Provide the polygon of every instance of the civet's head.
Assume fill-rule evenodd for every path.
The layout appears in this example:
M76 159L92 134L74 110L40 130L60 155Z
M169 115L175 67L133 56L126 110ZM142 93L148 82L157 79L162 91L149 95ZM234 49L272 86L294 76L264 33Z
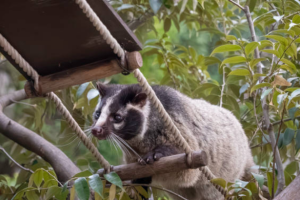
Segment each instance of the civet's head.
M147 118L149 114L149 103L147 100L147 95L142 92L141 88L137 85L105 85L101 83L97 83L97 88L99 92L101 97L94 113L93 117L94 121L94 125L92 129L92 134L100 140L105 139L111 134L114 134L122 138L122 139L129 140L137 136L143 137L143 135L146 130Z

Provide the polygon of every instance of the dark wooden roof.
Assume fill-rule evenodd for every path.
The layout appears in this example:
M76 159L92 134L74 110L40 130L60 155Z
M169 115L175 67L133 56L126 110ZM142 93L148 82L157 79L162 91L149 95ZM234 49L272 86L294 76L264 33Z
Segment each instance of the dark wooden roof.
M74 0L0 0L0 32L35 69L40 75L44 76L68 69L88 64L115 57L115 55L89 20L81 10ZM125 50L130 51L137 51L141 50L141 44L135 36L118 15L105 0L88 0L88 2L102 21ZM18 67L0 47L0 50L13 64L18 70Z

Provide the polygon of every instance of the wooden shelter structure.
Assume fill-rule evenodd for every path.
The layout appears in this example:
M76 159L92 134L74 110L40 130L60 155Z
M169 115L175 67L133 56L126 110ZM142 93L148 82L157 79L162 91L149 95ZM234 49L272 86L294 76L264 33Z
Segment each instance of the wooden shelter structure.
M147 177L155 174L171 172L192 168L199 168L210 181L214 176L205 166L207 162L207 157L204 151L193 152L171 119L145 78L139 70L142 65L142 58L138 51L142 49L142 45L135 36L109 4L104 0L14 0L1 0L0 13L0 51L28 80L25 89L26 95L21 91L9 97L15 100L20 100L37 96L45 96L54 101L58 109L66 119L69 125L104 168L97 173L101 174L115 169L123 180L127 180L131 177L136 178ZM110 76L119 73L127 74L133 72L139 83L161 115L164 122L177 139L179 145L187 153L164 158L150 166L141 166L136 164L117 166L112 168L86 136L59 99L53 92L54 91L93 80ZM13 102L9 100L4 100L0 98L0 130L12 133L14 129L5 129L13 123L2 113L2 109ZM55 170L60 170L55 161L50 159L50 163ZM215 186L225 197L227 193L222 187ZM44 152L40 152L44 157L49 158ZM22 140L17 140L20 145L24 144Z

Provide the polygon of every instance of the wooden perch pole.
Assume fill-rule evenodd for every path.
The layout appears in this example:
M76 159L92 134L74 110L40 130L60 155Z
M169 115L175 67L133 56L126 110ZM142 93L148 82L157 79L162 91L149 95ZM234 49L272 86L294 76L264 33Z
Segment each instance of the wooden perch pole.
M122 67L121 62L117 59L113 59L94 63L87 65L74 68L45 76L40 76L39 81L39 92L38 90L39 95L42 95L52 91L56 91L62 89L67 88L74 85L78 85L89 81L107 77L123 72L125 68L129 71L132 71L138 68L142 67L143 61L141 56L139 52L126 52L125 62ZM32 90L31 85L28 81L24 87L27 96L34 96Z
M175 172L188 169L195 169L201 167L206 166L208 161L207 154L202 150L192 152L191 161L191 165L188 165L187 158L186 154L184 153L166 157L162 158L158 161L157 161L150 165L142 165L139 163L133 163L124 165L114 166L112 169L112 171L116 172L123 181L147 177L160 174ZM105 173L104 169L101 169L96 172L102 177Z

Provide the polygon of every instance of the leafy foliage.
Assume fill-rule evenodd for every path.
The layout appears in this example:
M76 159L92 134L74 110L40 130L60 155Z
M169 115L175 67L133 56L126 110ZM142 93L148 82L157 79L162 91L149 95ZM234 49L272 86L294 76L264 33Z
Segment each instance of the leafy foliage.
M273 169L274 164L273 151L268 130L263 119L262 103L265 102L268 107L268 114L273 127L284 169L284 182L288 186L299 172L300 129L299 125L300 111L299 107L300 93L300 62L299 58L300 26L299 1L289 0L259 1L255 0L239 1L242 6L248 5L257 37L257 41L253 40L249 30L249 24L243 11L228 1L222 0L205 1L169 0L114 0L109 2L129 26L135 28L135 33L144 46L142 53L144 63L143 72L151 84L168 85L193 98L203 98L211 103L228 109L239 119L247 135L256 165L257 171L249 182L238 180L233 183L227 182L221 178L213 179L213 183L228 189L235 199L262 199L260 191L265 185L272 194L272 189L276 191L278 182L277 178L278 172L277 166ZM75 137L52 103L42 99L30 99L26 105L17 104L11 112L17 121L62 149L83 171L72 178L74 185L60 185L53 170L44 160L15 143L1 137L1 145L9 150L10 154L16 161L33 170L33 174L22 170L12 178L5 175L0 175L0 199L37 199L40 195L45 199L65 199L68 194L72 200L76 195L80 199L88 199L91 190L95 191L95 199L129 199L125 187L115 173L100 177L94 172L100 167ZM76 120L88 134L92 120L91 115L97 103L98 94L91 82L57 92ZM109 142L92 139L103 155L113 164L120 163L121 151L117 148L113 152ZM14 76L18 73L1 57L0 64L0 74L10 74L14 83L9 86L14 89L22 88L24 78ZM137 83L132 76L117 75L101 81L122 84ZM150 195L139 186L134 186L135 190L143 196ZM153 189L153 196L157 199L168 198L166 194L160 195ZM110 188L105 188L106 182L111 182ZM262 65L262 72L257 69Z

